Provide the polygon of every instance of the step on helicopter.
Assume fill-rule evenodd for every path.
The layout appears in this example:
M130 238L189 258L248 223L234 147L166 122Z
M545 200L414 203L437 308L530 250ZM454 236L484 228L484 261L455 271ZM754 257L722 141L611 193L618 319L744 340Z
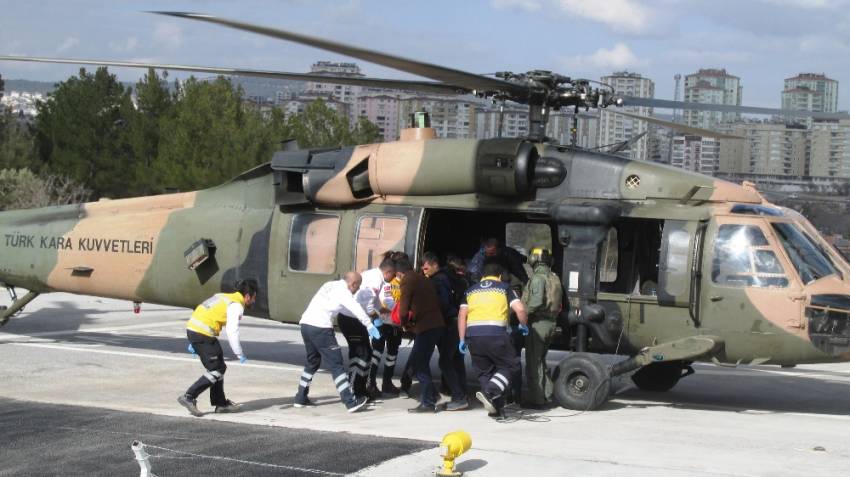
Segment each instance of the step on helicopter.
M385 250L403 250L415 259L424 251L472 256L484 237L534 239L529 245L550 247L569 304L558 319L559 337L552 347L570 351L554 371L554 400L563 407L583 410L599 408L609 397L612 377L628 374L641 390L667 391L692 372L691 363L790 365L850 360L850 266L800 213L769 203L751 183L737 184L659 164L559 144L544 137L547 121L552 110L602 108L686 132L719 137L711 132L616 110L624 105L836 119L839 115L616 96L607 86L542 70L485 76L273 28L201 14L153 12L187 20L204 22L310 46L424 77L429 80L399 80L212 67L74 59L3 56L0 60L87 64L304 80L438 94L468 94L529 106L529 137L484 139L438 139L421 114L397 141L330 149L278 151L266 163L207 190L0 213L0 281L14 297L11 305L0 313L2 324L41 293L65 292L188 307L244 278L257 278L261 289L251 315L294 324L318 286L348 270L372 268ZM626 357L611 366L605 353ZM16 286L30 290L23 298L14 294Z

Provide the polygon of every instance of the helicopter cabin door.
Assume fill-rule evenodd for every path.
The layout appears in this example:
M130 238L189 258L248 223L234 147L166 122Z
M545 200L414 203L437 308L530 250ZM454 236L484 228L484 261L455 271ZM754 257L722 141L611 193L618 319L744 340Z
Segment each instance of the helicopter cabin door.
M745 362L780 361L789 357L794 360L794 350L776 344L776 336L797 330L804 334L803 315L804 296L802 286L795 277L793 266L787 258L768 221L761 217L719 216L710 225L706 234L701 289L700 316L705 334L724 336L726 360L734 363L743 358Z
M274 219L272 243L269 255L269 288L270 316L274 319L289 322L298 322L302 313L313 296L323 283L337 279L345 272L338 259L341 255L338 250L343 223L343 212L336 210L305 210L288 213L277 213Z
M383 206L381 207L368 207L357 212L354 216L352 249L351 251L352 269L362 272L379 266L385 252L390 251L404 251L416 265L416 247L422 215L422 208L401 206Z

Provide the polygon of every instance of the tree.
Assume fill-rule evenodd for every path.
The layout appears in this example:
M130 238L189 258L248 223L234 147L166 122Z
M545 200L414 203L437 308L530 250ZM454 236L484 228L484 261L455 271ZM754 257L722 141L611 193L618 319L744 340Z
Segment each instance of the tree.
M274 150L285 136L282 114L273 114L269 122L264 121L258 112L248 110L242 105L242 88L234 88L229 79L220 77L210 83L191 78L184 83L178 92L178 100L175 104L173 113L162 119L159 153L154 165L154 174L163 186L180 190L189 190L216 185L254 166L270 160Z
M129 89L124 88L104 66L91 75L81 68L78 77L74 76L59 84L48 100L37 104L38 115L34 124L37 150L42 171L66 176L91 188L95 196L122 197L128 194L127 184L133 180L134 165L127 124L134 111Z
M26 125L18 121L17 117L9 110L0 112L0 169L11 168L19 168L32 167L34 160L34 148L33 139Z
M175 98L167 88L167 72L163 73L161 77L153 69L149 69L148 73L136 84L135 89L137 109L131 117L129 124L131 150L134 158L134 170L132 183L128 185L128 191L133 195L144 195L161 191L152 167L159 153L159 148L163 132L162 127L163 120L174 112Z
M81 185L66 177L50 174L41 177L34 174L29 169L1 169L0 174L0 210L9 210L42 207L53 205L62 205L83 202L90 196L90 191Z
M304 112L289 117L287 123L292 138L297 140L299 147L303 148L334 147L373 143L381 140L379 128L365 118L361 117L353 131L350 127L348 119L338 113L333 109L327 106L323 100L317 99L307 105Z

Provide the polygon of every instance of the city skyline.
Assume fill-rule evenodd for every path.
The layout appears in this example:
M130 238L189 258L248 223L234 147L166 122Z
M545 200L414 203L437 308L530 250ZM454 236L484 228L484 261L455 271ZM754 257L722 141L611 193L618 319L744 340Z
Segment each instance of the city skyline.
M744 105L779 107L784 80L801 72L823 73L841 83L850 78L850 66L834 60L850 50L840 38L850 29L850 13L845 0L757 0L750 2L687 2L617 0L602 8L589 8L592 2L577 0L494 0L452 4L450 16L444 13L449 2L436 2L426 10L415 4L393 4L364 0L341 2L292 0L280 3L249 1L234 5L222 1L165 3L129 1L107 6L88 0L26 4L0 0L0 53L163 62L307 72L315 60L353 61L347 57L209 25L164 18L139 12L164 7L176 10L200 11L287 29L479 73L509 70L550 69L570 76L596 78L626 68L656 82L655 97L673 99L673 74L687 75L703 68L724 68L742 79ZM77 72L77 66L0 63L0 73L6 79L62 80ZM377 77L404 78L410 76L360 61L364 74ZM121 80L135 81L144 72L112 68ZM838 109L850 110L850 98L839 94ZM440 35L427 34L432 25L440 25ZM762 21L769 10L772 22ZM36 18L40 28L32 28Z

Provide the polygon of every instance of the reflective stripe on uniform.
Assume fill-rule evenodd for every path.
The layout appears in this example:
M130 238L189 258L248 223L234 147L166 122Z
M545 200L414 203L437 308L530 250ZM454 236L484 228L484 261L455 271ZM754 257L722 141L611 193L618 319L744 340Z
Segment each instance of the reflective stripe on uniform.
M485 326L497 326L506 327L506 321L502 320L492 320L488 321L480 320L473 322L468 322L466 327Z
M334 381L335 384L339 384L342 381L347 379L346 375L344 374L340 374Z
M303 379L299 381L299 386L306 388L310 386L310 382Z
M358 367L363 368L367 368L369 367L369 363L358 357L355 357L350 361Z
M193 317L189 319L187 324L187 328L193 331L213 337L217 336L217 334L213 328Z
M187 329L209 336L214 337L218 336L227 319L227 309L231 303L238 303L244 307L244 297L238 291L233 293L218 293L209 298L195 308L187 324Z
M306 372L302 372L302 378L308 380L308 381L312 380L313 376L314 375Z
M397 357L396 355L389 355L389 354L386 356L385 363L387 366L391 366L395 364Z
M346 377L346 380L342 383L337 386L337 388L338 392L342 393L345 390L349 388L349 383ZM345 377L344 374L343 377Z

